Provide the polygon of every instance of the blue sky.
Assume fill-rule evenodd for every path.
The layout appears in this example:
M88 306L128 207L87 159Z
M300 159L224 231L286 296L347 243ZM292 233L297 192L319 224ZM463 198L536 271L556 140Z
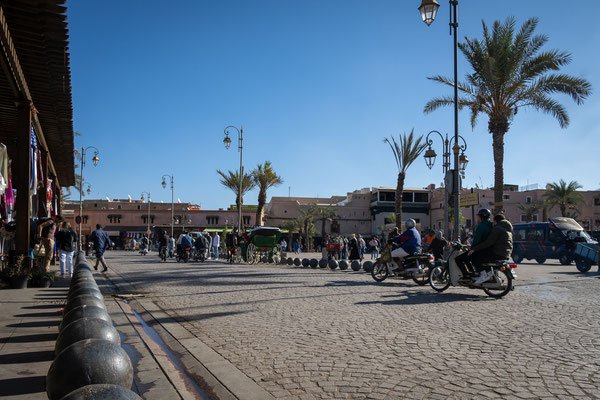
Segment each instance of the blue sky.
M452 39L448 29L449 6L442 0L437 19L429 28L421 21L417 8L421 0L205 0L189 1L125 0L117 3L96 0L68 1L75 130L81 133L75 144L99 147L101 163L95 168L89 161L83 177L92 185L91 198L139 198L141 191L151 191L153 201L170 201L170 190L159 186L164 173L175 175L175 198L200 204L205 209L223 208L234 202L234 195L219 184L216 169L238 169L239 155L234 145L227 151L222 144L226 125L244 126L244 163L246 171L269 159L285 183L269 192L269 196L295 196L334 196L364 187L395 186L397 171L392 154L382 138L414 130L421 135L433 129L453 134L452 108L425 115L422 110L429 98L451 93L451 89L425 79L437 73L452 77ZM519 24L531 16L541 19L536 32L550 35L547 47L570 51L574 61L562 71L589 79L595 93L580 107L564 96L554 97L566 106L572 123L563 130L551 116L530 110L520 110L505 138L505 182L519 185L576 179L588 190L600 188L597 159L600 148L600 89L598 2L586 2L584 9L560 0L459 1L459 38L481 36L481 24L515 15ZM473 130L466 111L460 114L460 133L468 142L469 163L463 185L493 186L492 143L484 116ZM421 158L409 169L405 186L420 187L443 181L440 156L430 171ZM245 196L245 204L256 204L256 190ZM459 79L468 71L459 53ZM434 149L441 154L439 138Z

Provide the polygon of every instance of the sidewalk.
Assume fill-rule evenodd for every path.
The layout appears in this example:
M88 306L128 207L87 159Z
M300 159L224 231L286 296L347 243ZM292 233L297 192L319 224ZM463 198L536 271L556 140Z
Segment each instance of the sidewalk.
M46 374L54 358L54 348L62 315L61 311L68 292L69 279L59 278L51 288L31 288L20 290L4 289L0 291L0 303L2 310L0 317L0 397L13 400L45 399ZM198 396L188 397L185 390L178 389L163 370L138 333L135 326L112 295L115 287L101 274L95 273L96 280L105 296L105 304L114 324L121 336L122 346L130 356L134 369L134 383L132 389L145 400L203 398Z

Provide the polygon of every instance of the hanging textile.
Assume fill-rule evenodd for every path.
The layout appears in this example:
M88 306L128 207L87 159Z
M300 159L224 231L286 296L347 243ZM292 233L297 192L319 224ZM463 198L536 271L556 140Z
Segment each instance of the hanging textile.
M8 166L8 183L7 188L5 192L2 196L4 198L4 202L6 206L6 218L8 222L12 221L12 217L13 213L15 200L14 195L12 184L11 162L9 159Z
M52 214L52 198L53 196L52 181L51 179L47 179L46 184L47 182L46 201L46 205L47 217L50 217Z
M30 195L36 195L37 193L38 180L36 170L37 172L37 144L34 131L32 126L31 131L31 146L30 155L31 159L30 170L31 174L30 183Z
M36 159L36 166L37 174L38 188L41 188L43 184L44 180L44 171L42 165L42 160L41 153L39 149L37 149Z
M8 154L6 146L0 142L0 195L4 193L8 185Z

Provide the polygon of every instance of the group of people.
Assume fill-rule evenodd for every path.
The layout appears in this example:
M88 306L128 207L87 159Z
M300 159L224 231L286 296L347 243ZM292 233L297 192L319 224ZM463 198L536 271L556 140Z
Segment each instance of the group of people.
M174 248L178 255L185 248L195 249L196 253L204 255L204 259L210 260L211 259L218 260L221 246L220 236L216 233L212 235L207 232L202 232L195 238L192 237L189 232L185 231L179 235L177 239L169 236L166 231L162 231L158 232L158 239L159 257L163 250L172 256Z
M371 259L377 259L380 249L380 240L375 236L371 237L368 242L359 234L351 234L351 237L339 236L334 236L326 235L322 244L321 250L324 258L344 259L355 260L363 260L366 255L370 253Z

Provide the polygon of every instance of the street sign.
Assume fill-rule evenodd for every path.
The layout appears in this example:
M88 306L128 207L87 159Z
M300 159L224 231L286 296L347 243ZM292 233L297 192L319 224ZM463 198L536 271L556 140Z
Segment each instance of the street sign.
M475 206L480 204L479 201L479 193L469 193L467 194L461 194L460 197L460 206L462 207Z
M77 215L79 216L76 216L75 220L76 224L80 224L81 222L81 216Z

